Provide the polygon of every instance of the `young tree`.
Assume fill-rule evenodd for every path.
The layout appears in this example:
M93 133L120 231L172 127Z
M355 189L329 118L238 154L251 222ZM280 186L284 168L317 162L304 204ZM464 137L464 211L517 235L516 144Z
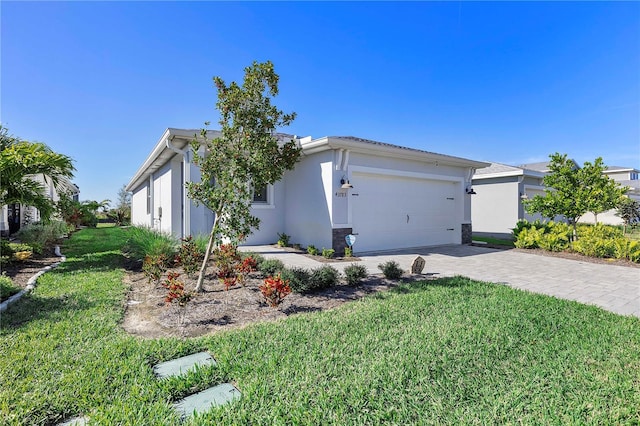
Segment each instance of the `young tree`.
M108 216L114 220L118 226L120 226L129 222L131 218L131 193L126 191L126 185L122 185L118 193L118 198L117 203L115 208L109 211Z
M616 215L622 218L624 225L624 233L626 233L627 226L632 226L640 221L640 202L630 198L624 197L620 203L617 211Z
M295 119L295 113L285 114L270 102L277 95L279 76L275 73L273 65L270 61L264 63L255 62L246 68L242 86L234 82L228 85L219 77L213 78L219 95L216 106L220 113L220 136L214 139L208 139L206 129L201 130L200 139L193 140L194 163L200 168L201 182L188 184L189 197L201 203L214 212L215 216L207 248L197 281L196 291L202 291L205 269L213 249L225 239L237 244L246 238L259 224L259 219L251 215L252 189L275 183L282 178L284 172L293 168L300 154L300 149L295 141L279 144L275 134L277 128L289 125ZM200 146L204 146L204 154L199 155Z
M572 226L574 239L577 239L577 220L587 212L593 212L597 219L597 214L615 207L627 188L620 188L618 183L603 175L602 171L606 170L601 158L597 158L594 163L585 162L583 168L576 168L574 162L567 158L566 154L555 153L550 155L551 161L549 165L550 173L543 178L543 184L548 188L543 196L538 195L532 199L525 201L525 208L530 214L539 213L548 218L552 218L563 215Z
M629 188L620 186L620 184L603 173L607 168L604 164L602 158L598 157L593 163L585 162L583 166L579 171L581 177L582 185L585 190L584 194L585 198L585 204L587 211L594 214L595 222L598 223L598 214L616 208Z
M9 135L7 129L0 125L0 205L18 203L35 207L40 211L41 217L46 222L54 211L54 206L51 200L45 195L43 185L31 178L35 175L42 175L56 186L62 177L71 178L75 170L71 158L53 151L43 143L31 143Z

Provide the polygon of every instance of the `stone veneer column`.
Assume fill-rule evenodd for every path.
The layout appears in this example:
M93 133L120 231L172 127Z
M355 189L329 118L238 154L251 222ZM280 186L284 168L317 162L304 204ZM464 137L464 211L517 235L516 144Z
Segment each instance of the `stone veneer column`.
M462 224L461 229L462 244L468 244L472 243L472 224Z
M345 238L347 234L348 235L352 233L352 228L332 228L332 249L335 250L335 256L344 256L344 251L347 246Z

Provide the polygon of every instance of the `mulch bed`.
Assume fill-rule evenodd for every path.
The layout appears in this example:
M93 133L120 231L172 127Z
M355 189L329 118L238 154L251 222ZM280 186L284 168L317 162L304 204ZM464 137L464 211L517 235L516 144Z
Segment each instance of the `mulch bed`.
M11 278L16 287L25 288L29 279L38 272L47 266L60 262L61 258L55 255L53 248L46 248L41 255L33 255L32 258L22 261L15 261L7 265L2 265L0 272Z

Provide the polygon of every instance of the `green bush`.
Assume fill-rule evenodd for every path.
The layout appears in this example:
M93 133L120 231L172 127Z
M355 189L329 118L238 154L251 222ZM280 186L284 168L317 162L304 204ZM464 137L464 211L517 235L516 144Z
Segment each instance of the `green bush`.
M605 225L600 223L595 225L582 224L578 225L577 230L578 235L579 239L586 238L615 239L620 237L624 237L622 230L617 227L609 225Z
M327 249L323 248L322 251L322 256L327 259L331 259L334 255L335 251L334 249Z
M558 252L566 250L569 248L573 231L571 226L565 223L559 222L549 222L544 229L544 233L540 237L538 243L539 247L546 250L554 252Z
M304 293L309 291L309 286L311 282L310 278L311 274L307 269L303 268L286 268L282 270L281 276L284 281L288 280L291 290L297 293Z
M287 247L289 246L290 236L285 233L278 233L278 237L277 244L279 247Z
M198 271L203 262L206 249L202 251L191 235L182 239L178 252L175 258L176 263L182 266L183 270L189 275Z
M352 264L344 268L344 273L347 284L351 286L356 285L364 278L367 276L367 268L363 265L356 264Z
M529 228L524 228L519 231L517 236L514 242L515 247L519 248L523 248L530 249L539 248L540 241L544 233L544 229L535 228L534 226Z
M331 266L326 265L312 270L311 275L309 281L309 291L318 290L332 287L338 284L338 281L340 277L340 274L338 270Z
M20 291L20 288L16 287L10 278L3 274L0 277L0 300L3 301Z
M152 229L148 227L136 226L128 228L128 238L122 250L125 255L132 259L140 261L144 260L147 256L155 258L161 258L173 259L176 253L178 245L177 241L172 235Z
M616 242L612 239L605 239L597 237L584 237L572 243L572 248L574 251L587 256L603 258L616 258Z
M377 266L382 271L384 276L388 279L395 280L400 279L403 273L403 272L399 265L396 261L388 261Z
M307 253L310 255L314 255L314 256L318 254L318 249L313 245L308 245L307 248Z
M520 234L523 230L536 229L546 229L547 224L539 220L533 221L535 222L530 222L524 219L520 219L516 224L516 227L511 229L515 240Z
M35 253L42 253L43 248L54 244L58 240L67 234L68 230L67 225L61 221L52 221L48 223L36 223L27 225L21 228L16 234L16 238L32 247Z
M352 257L353 254L352 249L351 247L346 247L344 251L344 257Z
M15 251L14 250L11 243L8 240L4 239L0 239L0 256L7 257L11 258Z
M264 259L258 263L258 270L262 272L266 276L273 276L280 272L284 269L284 263L278 259Z

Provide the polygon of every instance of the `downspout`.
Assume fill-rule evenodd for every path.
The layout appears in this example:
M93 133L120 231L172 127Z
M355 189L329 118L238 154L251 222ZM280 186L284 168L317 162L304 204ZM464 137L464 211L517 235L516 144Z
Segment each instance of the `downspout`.
M186 237L191 234L190 218L191 216L191 202L187 195L186 183L191 181L190 155L188 150L180 150L171 143L172 136L166 140L166 147L176 153L182 155L183 159L183 177L182 175L183 198L182 202L184 207L183 212L183 223L182 236Z
M154 179L153 174L152 172L149 176L149 200L146 201L149 203L150 227L155 230L154 209Z

